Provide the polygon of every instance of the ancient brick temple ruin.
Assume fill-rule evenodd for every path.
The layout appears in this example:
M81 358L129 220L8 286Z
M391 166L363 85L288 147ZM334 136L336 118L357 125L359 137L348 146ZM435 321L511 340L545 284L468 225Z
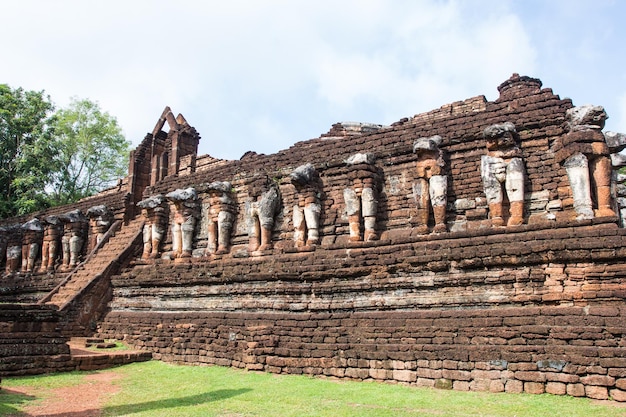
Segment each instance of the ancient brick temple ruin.
M5 272L0 279L0 376L72 369L66 341L73 336L100 335L151 351L154 359L193 364L213 364L279 373L319 375L365 380L391 381L454 389L563 394L626 401L626 189L619 168L625 165L626 136L602 130L608 114L600 106L578 106L543 87L539 79L514 75L498 87L500 97L491 103L481 95L384 126L364 123L337 123L326 133L269 156L248 152L239 160L230 161L197 155L199 135L182 116L174 117L169 107L131 156L129 174L113 188L69 206L2 221L0 232L0 255Z

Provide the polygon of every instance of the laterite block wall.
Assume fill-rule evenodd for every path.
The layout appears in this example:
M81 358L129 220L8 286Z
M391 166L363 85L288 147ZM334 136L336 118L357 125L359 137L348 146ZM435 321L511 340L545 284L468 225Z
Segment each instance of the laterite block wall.
M245 154L238 162L197 158L197 171L171 176L145 189L145 196L196 186L202 208L196 232L193 258L139 262L112 280L113 297L108 314L99 326L99 333L151 350L156 358L175 362L222 365L280 373L297 373L398 382L455 389L564 394L626 401L626 347L624 319L626 312L626 233L614 216L577 221L566 171L555 159L554 150L567 130L565 114L573 105L570 99L562 100L538 80L515 75L499 87L500 97L492 103L481 96L458 102L385 126L336 124L326 134L272 155ZM480 159L486 152L483 130L491 124L514 122L526 171L524 222L522 226L492 227L480 174ZM418 235L413 183L416 179L413 141L438 134L443 138L441 146L448 171L447 233ZM344 160L358 152L373 152L381 182L378 197L377 229L381 240L369 242L349 242L343 189L351 184ZM306 248L294 247L292 213L298 197L288 175L300 164L313 163L321 179L320 245ZM281 188L282 208L275 223L272 250L249 252L245 209L253 200L252 182L261 175L271 179ZM213 181L231 181L238 210L229 254L205 255L208 200L202 186Z
M0 304L0 356L0 375L4 376L13 375L24 375L66 371L73 370L67 338L61 335L59 323L60 316L55 306L22 305L16 304Z

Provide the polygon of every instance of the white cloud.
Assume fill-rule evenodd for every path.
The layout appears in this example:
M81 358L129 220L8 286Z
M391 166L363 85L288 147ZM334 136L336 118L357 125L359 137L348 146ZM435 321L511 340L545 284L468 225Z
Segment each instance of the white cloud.
M481 17L481 21L468 21L463 18L465 9L453 3L440 3L426 10L417 7L405 14L393 16L398 25L388 27L391 35L384 48L371 50L359 49L349 54L339 54L327 45L327 52L318 64L319 94L338 110L349 109L361 100L367 100L367 105L378 107L388 122L419 111L426 111L452 101L480 94L497 93L495 80L504 81L514 72L532 73L536 53L530 44L519 19L509 14Z
M624 79L597 75L602 65L578 67L565 59L580 48L598 45L596 58L605 54L602 44L593 38L576 43L565 31L570 25L553 12L557 7L541 2L484 0L479 2L443 1L322 0L315 2L268 0L262 2L246 0L224 2L143 0L96 3L73 0L44 1L26 0L4 4L5 20L0 28L2 39L13 39L3 45L5 59L0 69L0 82L35 90L45 89L57 103L64 106L72 95L98 101L102 108L118 118L129 139L137 143L151 130L166 104L186 117L202 136L200 152L220 157L239 158L247 149L269 154L327 131L333 122L348 120L385 123L483 93L490 99L498 98L496 87L514 72L549 80L571 96L586 84L580 80L593 79L595 92L606 90L605 79ZM612 43L614 64L603 68L605 74L625 73L619 44ZM602 29L602 39L619 32L614 10ZM569 7L568 19L587 11L591 6L578 2L578 7ZM588 100L604 104L611 115L615 113L606 101L590 96ZM554 24L560 30L547 30L546 21Z

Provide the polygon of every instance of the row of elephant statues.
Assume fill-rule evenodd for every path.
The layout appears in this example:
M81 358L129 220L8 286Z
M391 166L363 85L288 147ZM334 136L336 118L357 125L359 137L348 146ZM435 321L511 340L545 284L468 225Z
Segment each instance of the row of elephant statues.
M95 248L100 242L114 221L114 214L106 205L98 205L90 208L85 214L80 210L76 209L60 215L48 215L40 218L36 217L23 224L18 224L0 228L0 255L5 257L5 270L7 274L18 272L35 272L35 268L39 263L39 272L50 272L55 270L68 271L77 266L86 248L90 250Z
M599 216L616 216L612 205L611 188L612 165L610 153L626 148L626 138L623 134L602 133L607 115L601 106L581 106L570 109L567 113L569 131L556 147L556 155L566 169L574 200L574 207L578 219L587 219ZM481 157L481 177L492 226L496 227L521 225L524 221L525 172L519 136L513 123L507 122L488 126L483 132L487 153ZM194 187L149 197L138 203L145 218L143 259L160 257L160 245L165 236L169 212L173 211L171 230L173 257L190 258L199 210L198 196ZM448 197L448 172L439 136L418 138L412 147L416 157L416 173L413 188L417 217L417 233L446 233L446 209ZM371 241L380 238L377 229L378 195L382 178L375 164L375 156L370 153L356 153L345 160L349 185L343 189L344 209L348 219L350 241ZM290 180L296 191L297 200L293 207L293 235L296 247L318 245L320 240L320 223L322 183L314 165L303 164L290 173ZM216 181L204 187L208 196L207 225L207 254L223 254L228 252L237 209L232 183ZM265 250L272 247L271 238L276 216L281 206L281 197L277 184L268 180L255 195L255 201L245 210L249 239L249 251ZM505 225L502 205L508 199L509 214Z
M626 135L602 131L607 115L601 106L580 106L567 110L568 133L562 136L554 147L555 157L566 169L578 219L615 215L611 193L612 164L611 154L626 149ZM35 218L23 224L0 228L0 257L6 257L6 272L32 272L40 258L40 271L69 270L76 266L86 247L93 249L113 222L113 212L105 206L94 206L84 214L78 209L61 215ZM490 125L483 132L487 151L481 158L481 177L492 226L496 227L521 225L524 221L525 170L519 136L512 122ZM160 258L167 225L171 221L172 258L192 257L194 236L201 209L197 191L194 187L148 197L137 203L145 220L142 259ZM416 160L413 188L418 234L447 232L448 173L440 136L418 138L412 145ZM372 153L356 153L345 160L349 184L343 190L344 209L348 220L350 241L371 241L379 239L377 220L379 191L383 180ZM296 200L292 210L293 238L297 247L318 245L320 241L320 221L323 185L318 172L312 164L304 164L292 171L289 178L296 191ZM206 198L207 254L228 254L238 207L232 184L225 180L202 185ZM266 178L249 187L254 200L245 207L250 251L261 251L272 248L272 232L276 218L282 207L281 195L277 184ZM504 200L508 201L508 217L503 214Z

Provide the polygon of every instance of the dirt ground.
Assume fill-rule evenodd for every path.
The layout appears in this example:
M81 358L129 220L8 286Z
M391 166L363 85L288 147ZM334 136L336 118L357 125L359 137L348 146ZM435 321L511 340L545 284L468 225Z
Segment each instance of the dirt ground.
M86 376L84 382L78 385L43 391L29 387L11 387L10 392L33 396L45 395L44 399L26 407L25 414L18 414L14 416L27 417L34 416L43 417L98 417L102 415L101 406L107 397L119 391L119 387L112 382L122 377L114 371L104 371L99 373Z

